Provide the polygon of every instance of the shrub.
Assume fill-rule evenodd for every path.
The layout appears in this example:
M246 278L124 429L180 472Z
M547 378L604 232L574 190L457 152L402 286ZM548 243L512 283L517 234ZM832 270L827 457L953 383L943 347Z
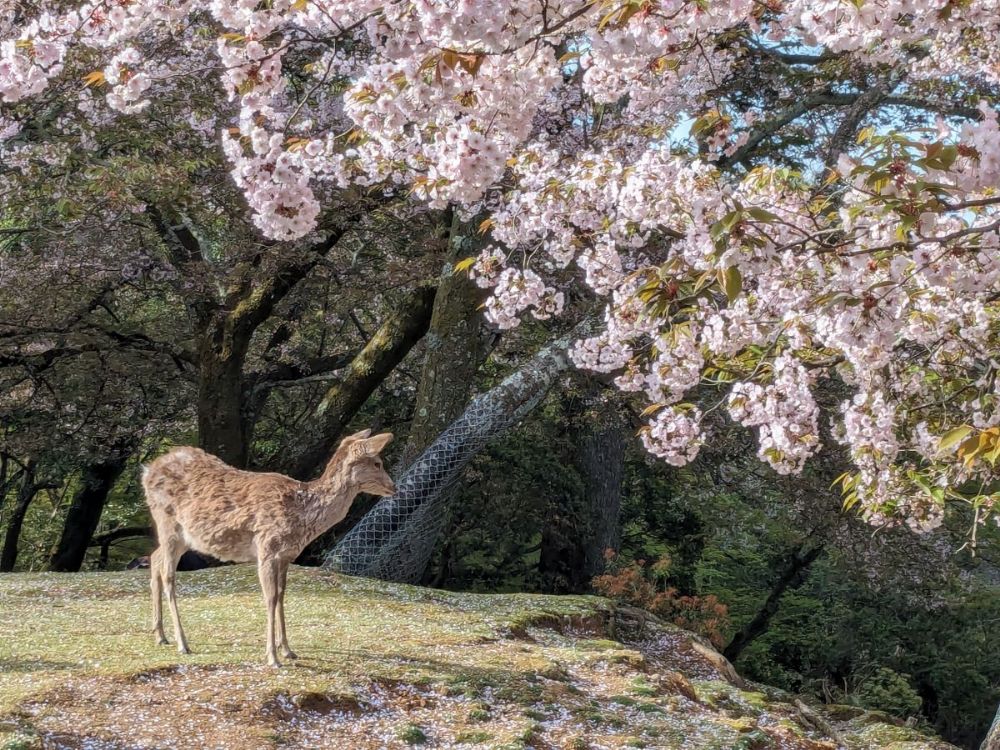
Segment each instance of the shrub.
M713 595L703 596L682 596L668 583L672 559L667 555L663 555L650 566L643 560L624 561L610 549L606 555L606 572L594 578L591 584L597 592L614 600L640 607L664 619L707 638L718 648L725 644L724 634L729 627L728 608Z

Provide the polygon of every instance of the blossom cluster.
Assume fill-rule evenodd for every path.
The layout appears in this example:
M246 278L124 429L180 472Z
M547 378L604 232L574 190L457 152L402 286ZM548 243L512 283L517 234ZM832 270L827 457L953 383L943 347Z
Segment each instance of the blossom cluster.
M705 438L695 390L704 383L723 388L731 417L758 433L760 458L782 473L796 473L819 448L820 416L814 392L832 377L855 393L835 420L857 471L856 495L870 518L885 521L903 515L921 529L940 521L936 487L957 485L989 471L933 450L938 437L957 424L985 430L997 423L997 339L1000 291L1000 128L995 104L983 101L973 117L939 117L935 128L907 134L866 132L827 158L819 178L772 165L740 163L741 152L769 139L781 125L727 97L726 81L740 74L750 51L780 60L786 49L814 50L893 77L905 69L915 83L935 78L1000 84L1000 0L866 2L794 0L779 4L678 0L612 5L564 0L454 0L389 4L366 0L209 1L90 0L44 10L0 39L0 99L10 106L52 90L77 99L60 121L84 144L116 117L147 117L181 80L212 71L221 93L210 114L192 112L187 122L200 139L217 129L223 155L262 235L276 242L309 237L339 190L404 195L425 205L487 212L490 244L469 266L476 283L491 290L485 314L499 328L514 328L526 312L541 320L561 313L566 301L560 285L575 276L604 307L604 326L570 353L578 366L614 375L616 386L641 398L653 416L641 439L650 451L677 465L692 460ZM27 106L0 112L0 155L15 170L69 158L64 143L15 144L32 114ZM799 93L833 96L823 90L781 93L791 110ZM686 145L673 142L687 128Z
M741 382L734 385L728 399L729 412L734 420L747 427L756 427L759 431L759 456L781 474L793 474L801 471L806 461L819 447L819 409L812 395L809 376L802 363L794 357L784 354L772 361L773 375L770 383L764 386L751 382Z

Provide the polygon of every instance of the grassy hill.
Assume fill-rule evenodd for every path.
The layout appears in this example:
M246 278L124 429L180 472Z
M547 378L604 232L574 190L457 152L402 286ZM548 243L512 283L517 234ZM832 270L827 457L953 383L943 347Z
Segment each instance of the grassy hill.
M809 707L795 697L756 685L744 685L722 658L687 632L594 597L459 594L342 577L311 569L292 569L286 606L292 646L302 658L279 670L263 667L264 614L253 567L239 566L179 574L180 609L194 655L180 657L172 647L155 647L149 629L148 572L66 574L17 574L0 576L0 749L31 748L218 748L222 749L293 748L635 748L831 750L835 748L911 750L951 748L879 715L845 707Z

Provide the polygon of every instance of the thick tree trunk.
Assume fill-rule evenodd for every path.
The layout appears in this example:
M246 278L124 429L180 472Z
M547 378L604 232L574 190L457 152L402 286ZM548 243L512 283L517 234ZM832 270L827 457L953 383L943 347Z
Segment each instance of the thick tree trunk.
M602 403L599 399L599 388L595 386L582 404L578 398L566 402L566 412L571 414L569 429L575 438L567 462L573 465L581 481L581 490L578 496L556 499L546 516L542 530L539 569L546 590L558 593L585 591L591 579L603 571L605 549L618 549L620 536L619 524L626 443L624 422L612 403Z
M0 518L2 518L2 511L6 500L9 463L9 456L5 453L0 456Z
M435 287L420 287L398 308L389 315L364 348L345 369L343 378L328 390L316 411L314 431L310 446L301 454L290 462L286 472L301 479L313 476L324 466L346 426L375 390L391 373L427 331L435 299Z
M560 496L550 499L541 533L540 552L538 570L542 591L546 593L564 594L582 591L586 587L585 552L582 542L583 534L581 527L586 525L587 519L581 516L579 504L571 497Z
M80 570L88 547L100 521L107 497L127 464L130 451L122 450L102 461L88 465L83 470L80 487L75 493L64 523L62 534L56 549L50 561L50 570L62 572L76 572Z
M0 557L0 572L13 572L18 553L18 545L25 516L30 504L41 487L35 483L35 467L30 461L25 464L25 468L22 475L22 482L15 505L9 520Z
M151 201L146 214L161 239L174 267L195 282L202 292L188 295L190 308L197 322L199 380L197 403L199 446L230 464L242 468L248 464L251 438L249 411L243 408L244 364L251 340L257 328L272 315L276 307L357 222L363 212L347 217L344 223L330 227L322 240L311 246L290 249L287 263L265 269L260 256L238 266L222 286L227 290L221 296L215 285L209 282L212 272L197 236L187 225L183 216L170 205L157 205Z
M448 228L447 249L427 333L424 339L426 351L415 401L413 418L407 443L399 462L400 467L405 468L453 421L462 413L470 398L476 373L483 362L486 351L486 338L482 333L480 306L482 295L466 274L454 272L455 262L476 252L480 243L473 226L461 223L455 216Z
M590 424L590 428L581 430L576 457L576 463L584 483L584 497L590 521L589 529L584 546L584 570L587 581L603 572L605 564L605 552L610 549L617 552L620 544L620 516L625 463L626 442L625 433L626 427L619 413L614 410L614 405L607 405Z
M199 447L233 466L244 468L249 458L249 435L242 407L244 389L243 372L251 331L245 333L232 331L227 318L215 320L202 335L199 351L199 373L197 403L198 433Z
M816 561L825 549L822 543L808 549L798 549L789 556L781 573L761 607L755 615L731 640L722 653L731 662L735 662L744 649L766 632L771 620L778 610L781 598L787 590L797 588L805 582L810 566Z

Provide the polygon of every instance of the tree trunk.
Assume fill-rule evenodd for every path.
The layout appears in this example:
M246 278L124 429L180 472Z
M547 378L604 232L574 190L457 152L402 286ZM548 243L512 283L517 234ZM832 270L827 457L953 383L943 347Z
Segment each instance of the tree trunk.
M309 447L289 463L287 473L300 478L307 478L317 474L332 454L334 446L347 425L376 389L391 373L426 332L431 317L436 291L434 287L425 286L418 289L407 298L401 306L391 313L362 350L345 369L343 378L328 390L316 411L314 433Z
M625 426L620 413L615 410L614 403L603 407L589 423L589 428L581 431L575 460L584 483L584 495L590 523L584 546L584 569L587 582L604 571L605 553L609 548L617 552L620 544L620 520L626 449Z
M440 275L427 330L423 337L426 349L416 396L412 422L406 444L397 462L395 473L400 473L463 411L469 400L475 375L483 361L486 349L485 338L481 334L479 306L480 297L475 286L465 274L453 272L456 261L476 251L471 238L472 228L453 219L443 226L444 264ZM364 498L355 502L343 520L311 543L296 562L300 564L319 564L324 554L342 534L354 526L373 505L376 500Z
M465 273L455 273L454 266L457 261L476 252L480 243L472 225L462 223L453 216L448 232L448 244L428 329L424 338L426 351L415 401L414 413L407 443L399 462L400 468L406 468L464 409L471 395L475 375L482 364L486 351L479 308L483 296Z
M25 465L22 477L22 482L15 505L9 520L0 557L0 572L13 572L18 553L18 545L25 516L30 504L41 487L34 482L35 474L35 468L32 462L28 461Z
M244 376L243 369L250 342L256 329L271 316L276 307L357 222L364 210L328 230L325 237L313 246L290 249L288 262L262 270L261 256L240 265L223 286L228 290L221 298L215 286L205 281L212 276L204 250L182 215L168 204L160 205L149 202L146 215L161 239L174 267L198 285L202 292L188 295L188 303L197 322L195 334L198 341L198 385L197 412L200 447L234 466L242 468L248 464L251 432L248 412L243 409Z
M121 527L92 538L89 544L90 547L99 547L99 569L106 570L108 564L111 545L117 541L122 539L147 538L155 540L154 530L147 526L135 526L131 527Z
M107 497L127 464L130 450L120 450L102 461L85 466L81 479L81 485L75 493L64 523L61 537L50 562L50 570L62 572L76 572L80 570L88 547L100 521Z
M787 590L797 588L805 582L810 567L824 550L824 544L819 544L807 550L799 548L789 556L782 572L762 606L755 615L731 640L722 653L731 662L735 662L744 649L767 631L770 621L778 610L781 598Z
M538 567L541 589L544 593L563 594L580 592L585 588L588 578L585 571L585 552L581 527L586 526L587 519L581 515L579 506L572 497L561 495L550 499L541 533L540 553Z
M0 518L2 518L2 511L6 500L9 462L8 454L4 453L0 455Z
M244 468L249 460L248 434L242 408L243 384L243 369L252 330L245 333L233 331L229 317L217 316L201 335L199 351L199 373L197 403L198 435L199 447L235 467Z
M980 750L1000 750L1000 707L998 707L997 712L990 730L987 735L982 744Z
M569 429L574 438L566 462L574 467L581 484L580 491L572 497L557 498L546 514L542 532L540 556L538 569L546 591L561 593L585 591L593 577L603 571L605 549L618 549L620 537L619 525L626 444L624 423L614 404L600 401L600 387L593 383L584 399L565 399L564 411L569 415Z
M460 416L398 477L396 494L382 499L363 518L327 555L324 566L349 574L399 581L415 582L422 578L442 528L451 490L470 461L490 442L530 412L570 364L568 351L574 341L593 330L593 322L588 319L566 335L546 346L497 386L473 399Z

